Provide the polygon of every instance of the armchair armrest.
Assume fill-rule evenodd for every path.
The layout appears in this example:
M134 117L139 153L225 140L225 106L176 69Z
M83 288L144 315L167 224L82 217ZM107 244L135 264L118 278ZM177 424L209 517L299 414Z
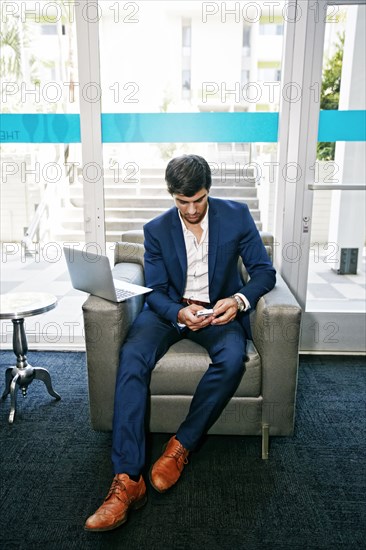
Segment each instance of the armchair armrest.
M126 262L137 263L144 267L144 245L140 243L134 242L117 242L115 246L114 253L114 261L115 265L122 262Z
M94 296L89 296L82 306L83 313L90 403L91 422L94 429L99 430L109 430L112 420L113 407L106 405L114 391L116 376L119 363L119 352L129 329L143 305L143 296L137 296L120 303L116 303ZM120 263L113 268L113 276L137 284L143 284L143 267L138 263Z
M269 424L271 435L292 435L294 426L295 405L298 365L300 329L301 325L301 308L293 296L282 277L277 273L277 282L274 288L260 299L251 317L253 341L262 361L262 387L263 403L262 424ZM271 426L277 426L274 432Z

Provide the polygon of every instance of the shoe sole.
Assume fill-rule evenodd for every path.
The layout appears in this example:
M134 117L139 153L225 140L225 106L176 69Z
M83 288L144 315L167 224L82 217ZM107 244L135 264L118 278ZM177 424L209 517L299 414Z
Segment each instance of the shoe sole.
M138 510L144 506L147 502L147 495L146 495L134 503L133 503L127 512L125 517L122 520L110 527L101 528L97 529L92 529L86 528L84 525L84 530L88 532L103 532L110 531L116 529L126 523L128 519L129 512Z
M151 485L155 490L161 494L165 493L168 489L162 490L161 490L155 486L153 482L151 477L151 473L153 468L153 466L152 466L149 471L149 480ZM165 451L168 444L168 442L167 442L163 444L162 449L162 454Z
M179 476L178 480L169 487L163 490L162 490L155 486L155 485L152 480L151 474L153 467L154 466L152 466L149 472L149 480L151 485L158 493L162 494L166 492L170 489L175 486L178 481L179 481L180 477ZM168 442L166 442L163 446L162 448L163 454L168 444Z
M166 489L162 490L155 486L155 484L153 483L151 475L152 469L149 472L149 480L151 485L155 490L161 494L165 493L165 492L171 488L172 487L170 487ZM171 485L174 486L174 485L175 484Z

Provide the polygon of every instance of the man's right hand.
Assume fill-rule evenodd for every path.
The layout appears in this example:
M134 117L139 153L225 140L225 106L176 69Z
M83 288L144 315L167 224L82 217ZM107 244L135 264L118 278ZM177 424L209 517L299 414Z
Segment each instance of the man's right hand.
M181 309L178 314L178 322L187 326L190 330L195 331L199 330L211 324L215 314L204 317L197 317L195 312L202 310L202 306L199 306L195 304L190 305Z

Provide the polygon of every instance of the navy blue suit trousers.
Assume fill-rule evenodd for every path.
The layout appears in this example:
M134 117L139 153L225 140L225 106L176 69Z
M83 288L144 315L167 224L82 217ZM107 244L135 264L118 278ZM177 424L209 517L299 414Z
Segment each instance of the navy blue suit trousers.
M209 326L198 331L191 331L186 328L179 332L170 322L151 310L143 310L136 319L121 350L119 367L116 384L113 429L112 462L115 473L128 473L132 475L140 475L145 463L145 444L146 412L151 372L159 359L166 353L170 346L182 339L187 338L203 346L209 353L211 361L196 390L187 417L177 429L176 436L185 448L192 450L197 446L201 437L217 419L239 384L245 369L246 341L242 325L236 320L224 326Z

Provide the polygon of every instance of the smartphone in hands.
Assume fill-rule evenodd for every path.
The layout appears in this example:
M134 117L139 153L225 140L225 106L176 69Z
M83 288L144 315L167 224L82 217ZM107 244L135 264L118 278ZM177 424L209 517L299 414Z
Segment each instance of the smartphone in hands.
M213 309L204 309L197 311L195 315L198 317L206 317L212 315L214 313Z

